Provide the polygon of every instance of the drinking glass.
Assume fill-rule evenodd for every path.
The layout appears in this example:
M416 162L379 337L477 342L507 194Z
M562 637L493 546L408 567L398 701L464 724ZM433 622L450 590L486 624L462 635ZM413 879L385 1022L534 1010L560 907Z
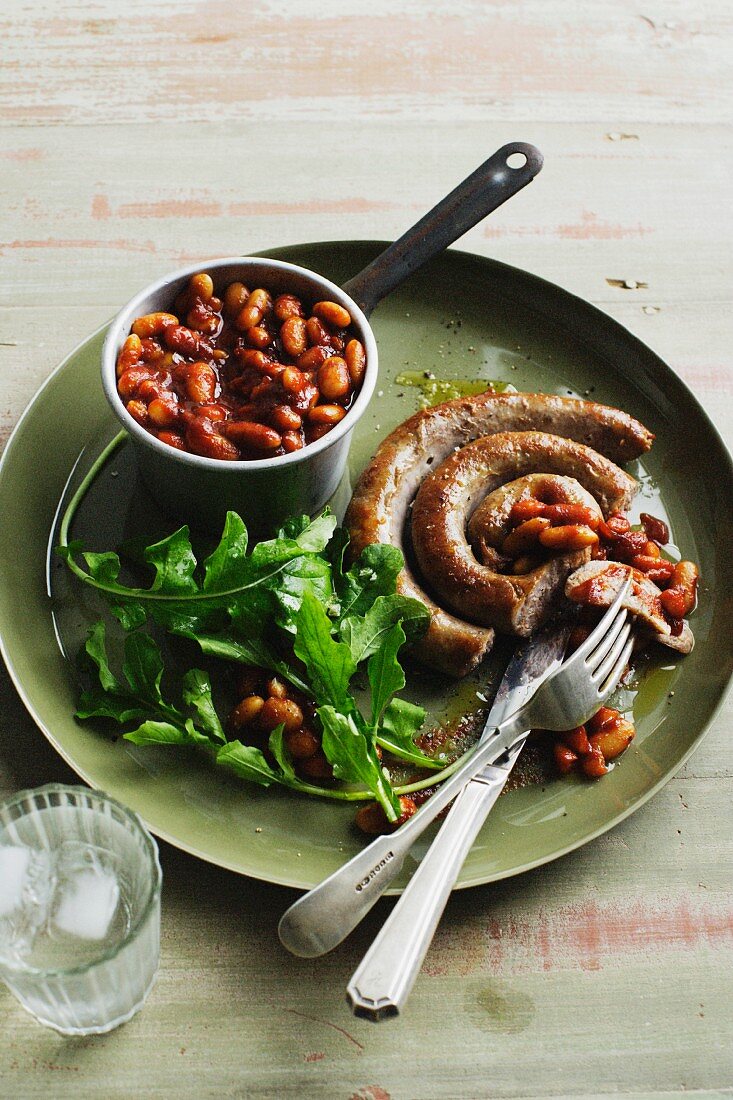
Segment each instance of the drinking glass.
M21 792L0 806L0 976L21 1003L41 1023L69 1036L105 1033L130 1019L142 1006L154 982L159 962L161 873L157 845L136 814L103 793L83 787L53 784Z

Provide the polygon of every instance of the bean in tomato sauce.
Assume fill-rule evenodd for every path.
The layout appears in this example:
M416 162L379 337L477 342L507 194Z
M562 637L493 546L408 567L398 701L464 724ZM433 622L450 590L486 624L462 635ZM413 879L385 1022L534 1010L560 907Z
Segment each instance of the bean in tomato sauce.
M209 273L196 273L168 310L137 317L117 357L117 391L128 412L144 428L162 442L178 450L225 461L252 460L294 453L328 433L346 415L361 387L366 366L365 347L354 333L352 317L341 304L325 300L309 303L292 294L273 295L261 286L251 290L236 280L217 290Z

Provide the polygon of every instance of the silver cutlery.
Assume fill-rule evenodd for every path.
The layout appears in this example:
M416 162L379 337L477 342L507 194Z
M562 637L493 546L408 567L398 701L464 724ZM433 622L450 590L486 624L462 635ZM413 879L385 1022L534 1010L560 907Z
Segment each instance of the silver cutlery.
M626 610L621 606L629 587L628 581L593 632L562 666L544 680L524 706L486 734L469 758L396 833L379 837L311 891L294 903L281 918L278 931L282 944L295 955L313 958L337 946L367 913L400 871L406 854L427 827L481 769L508 753L534 726L562 732L585 722L612 693L627 663L632 644ZM369 992L354 991L353 1006L368 1012L373 1005Z
M505 756L483 768L464 788L457 797L438 833L347 988L347 998L356 1014L379 1018L401 1011L426 954L448 899L465 860L482 826L504 787L526 743L522 737ZM488 715L486 729L488 735L506 717L519 709L533 690L562 663L570 628L565 625L536 636L516 651L508 665ZM377 981L383 965L389 967L391 994L387 1003L364 1012L362 989Z

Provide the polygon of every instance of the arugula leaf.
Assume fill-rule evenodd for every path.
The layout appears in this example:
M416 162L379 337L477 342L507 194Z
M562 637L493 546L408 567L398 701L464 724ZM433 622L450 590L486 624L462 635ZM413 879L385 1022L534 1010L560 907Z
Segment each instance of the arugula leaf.
M284 726L281 724L271 732L268 742L268 746L286 779L297 782L293 765L284 743L283 738Z
M361 783L372 791L382 806L389 821L396 821L401 811L399 801L381 767L372 739L359 727L357 715L341 713L330 705L319 707L317 713L322 726L322 748L334 771L334 776L348 783Z
M210 747L210 742L206 736L197 732L192 723L187 722L182 726L177 726L169 722L150 720L146 720L136 730L128 732L123 735L124 739L139 745L160 744L190 746L203 746Z
M86 551L83 556L91 574L94 578L102 583L114 583L118 578L121 568L121 563L118 554L111 552L94 553Z
M270 767L261 751L253 746L245 745L238 741L231 741L218 750L216 757L216 762L227 767L239 777L266 787L270 786L274 782L282 782L281 777Z
M100 686L82 692L75 715L81 719L100 717L112 719L123 725L138 720L142 725L123 736L138 744L158 743L208 746L225 743L226 738L214 708L208 674L193 668L182 679L182 699L192 710L197 723L163 698L161 687L163 663L157 643L148 635L136 632L125 637L123 669L124 682L118 679L111 670L106 650L104 623L100 621L91 628L84 648L96 670Z
M391 701L384 711L378 733L377 740L381 747L399 759L423 768L442 769L445 765L445 759L431 757L424 754L414 743L414 739L425 721L425 712L423 708L402 699L396 698Z
M233 512L228 512L219 544L204 562L204 578L202 586L202 592L222 591L236 586L247 566L248 533L244 523L239 515Z
M147 718L150 709L147 700L135 697L129 689L115 677L111 670L106 651L106 635L105 624L100 621L91 628L85 646L85 650L92 664L96 667L99 684L98 688L90 688L82 691L76 711L76 716L82 720L94 717L110 718L121 723Z
M222 743L226 743L226 737L213 703L211 684L208 675L202 671L195 668L187 672L183 678L182 685L182 700L192 708L198 720L198 724L209 738Z
M90 628L85 645L85 650L92 662L96 665L101 686L104 691L113 692L118 692L122 690L121 685L112 672L109 663L106 651L106 630L104 622L100 620Z
M318 557L325 549L337 522L328 512L301 526L294 537L282 537L257 544L249 556L246 552L246 530L240 518L231 512L227 518L220 542L205 561L203 582L196 580L197 564L191 547L188 529L184 527L148 548L144 555L156 573L149 588L127 586L119 582L117 555L92 555L87 573L75 561L75 555L81 551L81 543L62 543L57 549L74 573L85 583L95 588L108 599L123 625L140 625L143 615L149 615L160 625L180 633L220 625L222 616L232 612L240 602L250 603L259 589L276 590L279 577L291 562L311 556ZM298 567L292 567L290 574L299 576ZM63 524L64 537L68 526L68 515Z
M397 547L385 544L370 544L363 549L358 559L345 574L341 567L337 567L336 588L341 604L341 618L351 615L360 617L366 615L378 597L394 593L397 577L404 564L403 555Z
M331 624L326 611L311 591L305 591L297 619L297 633L294 644L294 652L304 663L316 703L320 705L328 704L340 710L351 711L355 706L349 692L349 683L356 669L356 664L347 645L332 638Z
M377 597L369 610L363 616L351 614L342 619L339 625L339 636L349 647L357 665L372 656L379 649L388 633L396 624L400 623L406 636L412 640L424 633L430 621L430 614L420 601L395 593Z
M372 709L371 722L373 727L377 726L384 710L393 695L405 686L405 678L404 673L397 659L397 655L405 640L405 634L400 623L396 623L383 638L382 643L368 661L367 669L371 692L371 703Z
M330 609L334 601L330 564L321 557L305 556L295 559L286 565L270 588L272 599L272 616L277 625L293 635L297 629L297 617L304 593L308 591L312 592L323 606Z
M150 588L151 592L164 592L168 594L190 594L198 591L198 586L194 578L197 562L191 546L188 527L184 526L166 538L147 547L144 553L145 561L155 569L155 578Z
M299 690L309 695L310 685L300 677L294 667L278 657L273 649L260 637L253 635L249 637L238 631L229 630L216 633L185 633L187 637L198 643L203 653L210 656L267 669L277 673Z

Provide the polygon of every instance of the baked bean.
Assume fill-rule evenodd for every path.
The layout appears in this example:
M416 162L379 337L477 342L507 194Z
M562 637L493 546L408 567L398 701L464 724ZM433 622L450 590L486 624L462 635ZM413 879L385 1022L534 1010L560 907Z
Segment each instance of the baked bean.
M126 405L126 410L142 427L148 427L148 413L147 406L141 401L135 399L130 401Z
M303 318L303 308L300 300L293 295L289 294L283 294L276 297L273 306L273 311L276 317L280 322L284 322L290 318L295 317Z
M304 444L304 439L301 432L289 431L282 434L282 444L284 449L288 454L303 448Z
M240 456L238 447L215 430L212 423L205 418L198 418L191 416L187 423L184 438L189 450L204 457L208 457L228 461L238 460Z
M162 442L179 450L186 451L186 446L182 437L178 432L164 430L158 432L158 439Z
M316 317L310 317L305 323L305 329L308 342L311 346L330 346L330 334L320 320Z
M168 327L165 331L163 337L167 347L172 351L192 357L198 355L200 342L199 336L183 325L176 324Z
M301 317L291 316L284 321L280 329L280 337L283 347L287 354L295 358L302 354L307 349L307 340L306 323Z
M197 300L193 306L188 312L186 318L187 325L193 330L212 336L217 334L221 326L221 319L218 313L209 308L207 304Z
M219 404L203 404L193 410L195 415L205 417L214 422L219 422L224 421L227 417L227 409L223 406Z
M253 722L260 714L263 709L265 701L260 695L252 694L242 699L233 710L230 717L230 722L234 729L238 729Z
M670 536L668 525L663 521L647 513L641 513L640 518L643 528L649 539L663 546L669 543Z
M178 324L178 318L172 314L164 312L155 312L143 316L135 320L132 325L132 333L140 338L156 336L163 334L167 328Z
M660 599L665 612L674 619L681 620L694 609L696 602L696 595L699 573L696 565L692 562L682 561L675 566L672 573L670 586L661 593Z
M630 531L631 525L628 519L620 513L612 513L606 520L601 522L598 529L603 538L611 540Z
M288 405L283 404L274 406L269 415L271 424L277 429L283 432L294 431L298 431L302 426L302 419L299 413Z
M162 359L164 355L164 351L160 344L152 338L146 337L141 340L141 347L142 359L147 363L153 364Z
M297 358L296 363L297 367L302 371L315 371L332 355L332 348L325 346L316 346L308 349Z
M590 718L586 724L588 732L592 734L612 728L617 724L621 717L620 712L614 708L603 706Z
M317 378L317 384L322 396L329 402L340 401L349 394L351 387L351 380L346 362L342 357L332 356L326 360L318 371Z
M598 542L598 535L587 525L574 524L565 526L551 527L539 533L539 542L546 548L556 552L568 552L582 549L593 545Z
M343 306L331 301L319 301L313 307L313 314L319 319L329 324L338 329L343 329L347 328L351 325L352 321L350 314Z
M143 381L152 377L150 372L145 366L134 366L126 370L119 378L117 382L117 388L120 395L124 400L131 398L136 394L138 388Z
M277 677L270 677L266 683L266 690L269 697L284 699L288 697L288 689L286 684Z
M297 767L298 773L307 778L318 779L328 779L333 777L333 767L328 761L324 753L320 749L309 758L298 761Z
M210 403L216 395L217 377L215 369L210 365L202 361L198 361L191 364L184 364L176 369L176 377L182 381L187 395L192 402L203 403Z
M270 296L266 290L259 288L251 292L244 307L236 317L236 326L242 331L260 324L265 312L271 308L272 304Z
M252 421L227 421L223 426L227 439L234 442L239 446L249 449L267 451L275 450L281 446L282 440L280 433L265 425Z
M203 302L207 302L213 297L214 289L213 281L208 273L199 273L192 276L189 284L191 292L200 298Z
M131 367L137 365L142 357L142 344L139 336L131 333L126 339L119 354L116 367L118 377Z
M223 310L229 317L233 317L239 314L244 307L249 297L249 290L240 282L233 282L226 288L223 299Z
M325 423L317 424L308 425L306 431L306 438L308 444L316 441L328 434L332 427L332 425Z
M241 282L232 281L216 296L212 275L198 271L175 300L175 307L136 318L117 358L120 397L126 404L132 401L137 420L156 437L171 429L187 451L226 460L293 453L324 435L343 418L364 378L366 358L363 344L348 331L352 318L338 303L324 300L308 307L294 294L280 294L274 300L264 286L250 291ZM142 410L142 405L153 406L152 414ZM181 446L175 437L169 445Z
M166 387L169 380L169 376L162 376L157 375L143 380L138 387L136 396L141 400L148 404L155 399L166 395L167 391Z
M518 524L535 517L544 515L547 505L531 496L520 500L514 503L510 511L509 518L511 523Z
M631 560L631 565L648 576L654 574L655 584L660 578L671 579L674 569L673 564L657 557L645 554L636 556Z
M285 733L284 740L285 746L290 756L295 760L304 760L313 756L320 750L320 741L312 731L304 727Z
M345 414L344 408L340 405L326 404L313 406L308 412L307 417L308 421L313 424L319 426L325 426L329 427L334 425L344 418Z
M672 580L675 585L679 585L684 587L694 595L699 579L699 570L696 564L690 561L683 560L675 565Z
M598 528L602 517L590 508L576 503L546 504L543 515L550 520L553 526L566 525L582 525L587 526L594 530Z
M352 339L345 345L344 355L352 385L358 387L361 383L365 374L366 362L366 356L364 347L360 341L356 339Z
M633 724L622 717L617 724L611 728L593 735L590 739L591 751L596 748L600 750L605 761L614 760L624 752L635 736L635 730Z
M502 553L512 558L516 558L525 554L530 550L537 547L540 533L550 528L551 524L549 519L541 516L537 516L527 520L512 530L502 543Z
M612 538L612 551L614 559L625 562L629 562L636 556L643 553L647 540L646 533L634 531L629 531Z
M553 754L556 766L561 774L567 774L574 768L579 759L576 753L558 740L553 746Z
M584 755L590 751L590 744L585 727L581 725L572 730L561 733L561 739L564 744L574 752L579 755Z
M179 418L180 412L177 399L174 394L168 393L163 396L157 397L151 401L148 407L148 415L152 423L159 428L169 428L173 426Z
M273 365L272 360L261 350L250 348L240 348L235 353L237 358L243 368L254 369L264 373L268 372Z
M271 345L273 341L272 335L267 328L261 325L257 325L247 329L244 335L244 339L248 346L259 349L263 349Z
M599 778L606 774L609 770L605 762L603 754L598 746L591 744L591 751L580 759L580 765L581 769L588 778Z

